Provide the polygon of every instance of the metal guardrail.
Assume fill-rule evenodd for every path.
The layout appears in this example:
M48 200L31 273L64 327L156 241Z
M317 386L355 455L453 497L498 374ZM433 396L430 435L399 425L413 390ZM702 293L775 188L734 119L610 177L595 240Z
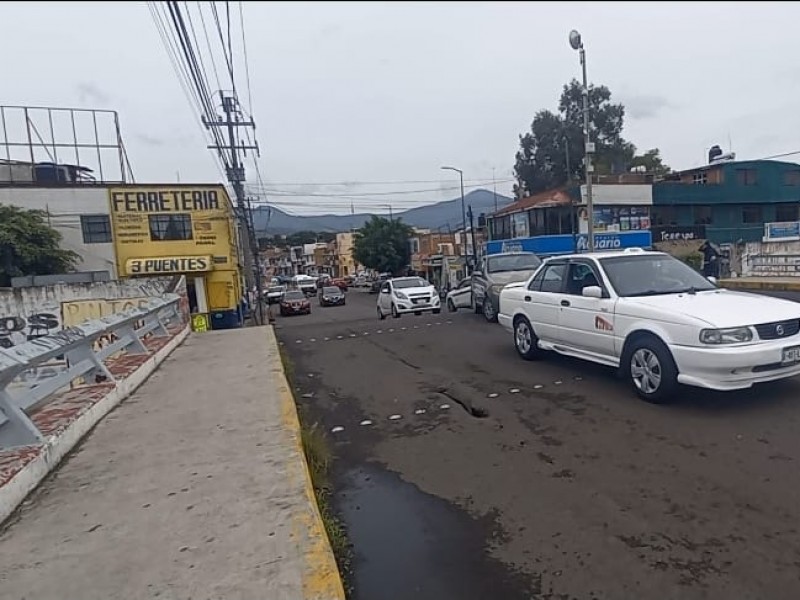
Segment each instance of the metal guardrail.
M179 295L168 294L161 298L151 299L146 305L60 331L54 334L37 338L8 349L0 349L0 449L44 442L44 437L30 417L33 412L48 403L56 392L68 388L75 380L115 382L115 378L104 362L116 353L144 354L148 352L143 342L145 335L160 337L168 336L167 323L179 317ZM64 369L53 376L36 383L14 383L25 373L38 368L55 359L64 357ZM99 342L107 340L111 342L101 347Z

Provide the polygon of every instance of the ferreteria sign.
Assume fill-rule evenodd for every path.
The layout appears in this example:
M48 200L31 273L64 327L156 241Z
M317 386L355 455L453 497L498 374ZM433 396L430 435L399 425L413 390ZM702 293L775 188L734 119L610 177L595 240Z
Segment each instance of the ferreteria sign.
M143 275L169 273L202 272L212 270L212 263L211 256L186 256L184 257L169 257L137 258L129 259L126 264L127 273L134 275Z
M147 190L140 189L128 191L111 191L111 203L113 212L134 212L149 213L182 212L216 210L220 208L220 199L217 190L211 189L159 189Z

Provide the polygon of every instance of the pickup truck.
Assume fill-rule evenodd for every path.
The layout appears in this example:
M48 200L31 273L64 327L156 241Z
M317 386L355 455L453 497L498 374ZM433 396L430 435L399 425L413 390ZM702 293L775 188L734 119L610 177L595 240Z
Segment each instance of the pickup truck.
M483 257L472 276L471 289L471 306L475 313L482 313L488 322L496 322L498 313L500 292L505 285L527 280L542 263L541 259L535 254L530 252L514 252L493 254Z

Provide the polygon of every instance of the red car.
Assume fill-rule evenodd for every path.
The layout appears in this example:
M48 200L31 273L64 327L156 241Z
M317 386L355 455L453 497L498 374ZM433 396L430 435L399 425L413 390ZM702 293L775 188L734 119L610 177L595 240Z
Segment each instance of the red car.
M290 290L285 292L280 303L280 312L281 316L286 316L296 314L311 314L311 303L304 293L298 290Z
M343 291L348 291L348 281L344 278L337 278L329 281L326 285L335 286L339 288Z

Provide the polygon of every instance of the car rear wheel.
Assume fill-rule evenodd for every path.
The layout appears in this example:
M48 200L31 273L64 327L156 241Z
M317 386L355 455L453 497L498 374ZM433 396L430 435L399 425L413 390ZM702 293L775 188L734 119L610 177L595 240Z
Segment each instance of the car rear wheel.
M671 355L664 343L652 336L637 338L630 343L626 353L624 363L630 383L640 398L648 402L657 404L669 402L677 389L677 368Z
M456 308L452 300L453 299L448 299L447 302L447 307L449 312L456 312L457 309Z
M482 306L483 315L488 322L493 323L497 321L497 312L494 307L492 300L488 296L484 298Z
M519 355L526 360L534 360L541 357L542 352L538 345L538 339L528 319L519 315L514 321L514 337L515 347Z

